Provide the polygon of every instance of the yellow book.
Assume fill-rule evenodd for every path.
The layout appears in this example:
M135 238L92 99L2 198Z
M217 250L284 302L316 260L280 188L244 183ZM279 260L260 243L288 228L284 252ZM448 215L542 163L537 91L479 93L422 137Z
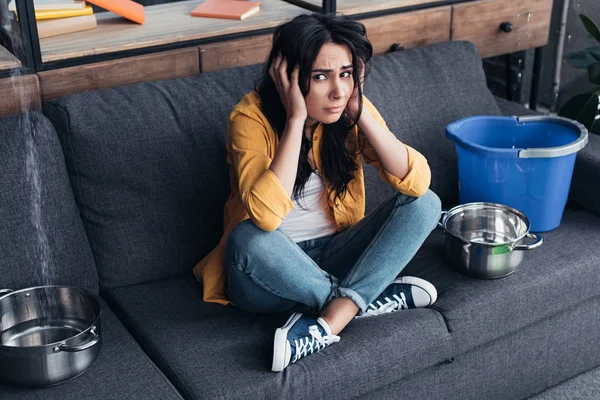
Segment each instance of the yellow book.
M35 20L42 20L71 17L87 15L92 15L93 11L92 7L87 4L84 8L76 9L52 10L35 10ZM18 20L18 15L15 11L17 18Z
M41 20L59 18L73 17L76 16L89 15L93 14L93 10L91 6L86 5L86 7L79 9L55 10L45 10L35 11L35 16L36 20Z
M53 10L74 9L78 9L86 7L85 1L81 0L34 0L34 9L38 11L45 10ZM16 5L15 0L10 0L8 7L9 11L16 12Z

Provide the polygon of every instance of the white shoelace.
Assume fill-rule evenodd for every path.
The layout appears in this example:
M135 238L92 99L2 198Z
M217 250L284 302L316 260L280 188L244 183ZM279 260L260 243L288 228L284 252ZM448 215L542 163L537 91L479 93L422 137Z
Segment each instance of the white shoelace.
M400 297L395 293L392 297L396 300L393 300L388 297L385 298L386 302L385 304L378 300L375 305L375 303L368 304L371 309L369 309L365 312L365 315L373 316L397 311L401 309L408 309L408 307L404 293L400 293Z
M319 328L315 325L309 327L309 331L310 337L305 337L298 340L294 340L295 348L295 355L292 361L292 363L297 361L300 358L321 350L329 345L340 341L340 337L332 334L330 335L322 336Z

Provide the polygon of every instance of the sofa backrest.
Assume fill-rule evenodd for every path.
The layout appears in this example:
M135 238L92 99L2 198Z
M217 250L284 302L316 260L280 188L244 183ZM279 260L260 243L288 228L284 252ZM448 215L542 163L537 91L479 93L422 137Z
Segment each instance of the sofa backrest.
M420 151L427 159L432 172L432 182L430 188L437 193L446 206L458 202L457 160L454 145L445 138L445 129L448 124L462 118L477 115L501 115L494 97L487 87L481 59L475 46L469 42L449 42L422 48L406 50L374 58L371 72L365 81L365 94L378 109L390 129L402 141ZM367 199L367 212L373 209L387 197L394 192L378 178L375 169L367 168L365 172Z
M19 289L33 286L54 284L76 286L97 293L98 289L98 278L90 248L69 182L61 146L53 126L42 114L36 113L14 115L0 120L0 288Z
M166 81L159 81L71 95L47 102L43 110L53 122L63 145L70 177L98 268L103 288L129 285L190 272L194 265L216 245L222 233L223 205L229 192L229 184L225 145L228 116L233 107L253 86L262 66L256 65ZM378 107L391 129L402 140L423 152L428 158L433 171L433 188L445 200L453 201L457 192L456 161L453 147L444 137L445 126L456 119L477 114L499 114L496 104L486 86L479 56L473 45L466 43L449 43L428 48L410 50L374 58L373 67L365 88L366 95ZM369 167L367 174L367 207L372 210L390 192Z
M223 205L229 193L229 172L226 160L226 132L229 113L246 92L251 91L260 72L260 65L172 80L151 82L71 95L46 102L43 110L55 125L63 146L69 174L98 268L102 288L119 287L191 272L194 265L217 244L223 229Z

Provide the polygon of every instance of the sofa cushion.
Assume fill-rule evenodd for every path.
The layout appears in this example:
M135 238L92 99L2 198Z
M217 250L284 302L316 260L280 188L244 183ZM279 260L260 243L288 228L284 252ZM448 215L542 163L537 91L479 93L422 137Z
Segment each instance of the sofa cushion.
M598 399L598 385L593 383L581 386L580 391L556 396L545 396L528 398L530 396L590 369L600 365L600 319L597 314L600 309L600 298L599 296L543 319L518 331L500 338L456 357L453 363L442 363L373 392L366 396L361 396L361 400L412 400L433 399L454 400L479 399L492 400L520 399L539 400L587 400Z
M46 400L113 399L142 399L149 400L182 399L179 394L151 360L143 352L105 302L101 300L102 314L101 328L102 342L102 348L95 362L81 375L71 380L58 385L46 388L31 388L15 386L0 382L0 399L42 399Z
M474 45L468 42L449 42L426 47L397 52L374 58L371 71L365 82L365 94L379 110L391 131L401 140L420 151L428 160L432 173L431 189L438 194L444 204L454 204L458 198L457 159L453 143L445 138L445 129L448 124L462 118L477 115L501 115L495 99L487 87L480 56ZM366 168L365 173L367 180L367 211L372 210L390 195L392 190L376 178L377 174L373 168Z
M56 284L77 286L98 293L98 278L89 244L73 196L66 170L61 146L51 123L41 113L17 114L0 120L0 288L18 289L41 285Z
M475 347L520 329L544 318L600 295L600 255L598 251L600 247L600 218L587 212L566 209L560 227L553 231L542 234L544 242L540 248L528 251L516 272L507 277L495 280L482 280L466 277L451 269L444 250L444 234L439 230L435 231L403 272L408 275L417 275L432 282L438 290L438 300L432 307L442 313L449 328L454 346L454 355L459 355Z
M229 192L229 180L225 144L228 115L244 94L250 91L259 72L259 66L254 66L172 80L145 83L71 95L46 102L44 110L55 125L64 148L69 174L94 255L103 287L124 286L190 272L195 264L216 245L222 232L223 205Z
M543 113L529 109L519 104L496 96L495 99L501 112L505 116L517 116L540 115L544 115Z
M347 398L365 393L448 358L449 346L448 332L440 313L431 309L410 310L384 316L354 320L342 333L340 342L289 367L282 373L271 373L272 348L275 329L284 323L289 315L261 315L248 313L236 308L203 302L201 285L190 275L135 286L111 289L104 293L108 301L148 353L185 397L200 399L248 399L295 398Z
M228 114L243 95L252 89L255 80L260 74L261 66L257 65L167 81L153 82L71 95L46 102L44 110L56 126L64 148L69 174L94 254L103 287L107 288L140 283L188 272L219 240L222 229L222 207L228 193L228 171L225 154L225 137ZM456 119L477 114L499 114L496 103L486 87L479 55L471 43L455 42L374 58L372 71L364 91L379 109L391 128L402 140L422 151L429 160L433 171L433 188L447 203L455 199L457 190L456 157L451 142L443 138L445 126ZM367 205L369 211L387 197L387 188L368 168Z
M590 134L588 145L578 153L575 164L569 197L570 201L594 213L595 215L600 216L600 186L598 183L600 180L600 136L596 134Z

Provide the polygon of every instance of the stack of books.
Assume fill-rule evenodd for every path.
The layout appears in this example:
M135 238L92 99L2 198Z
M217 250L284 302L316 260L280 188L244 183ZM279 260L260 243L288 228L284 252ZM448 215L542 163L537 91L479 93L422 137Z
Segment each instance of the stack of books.
M97 21L91 6L86 4L84 0L34 0L35 16L37 24L38 34L40 39L53 36L62 35L70 33L93 29L97 28ZM9 10L16 13L16 7L15 0L12 0L9 4Z

